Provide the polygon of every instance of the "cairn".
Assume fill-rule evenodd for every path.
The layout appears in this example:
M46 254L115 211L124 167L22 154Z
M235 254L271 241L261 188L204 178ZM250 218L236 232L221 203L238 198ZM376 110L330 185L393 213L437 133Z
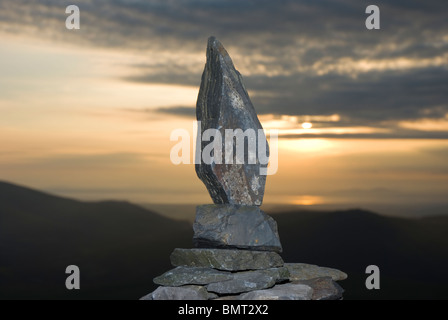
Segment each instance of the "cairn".
M170 257L171 263L175 268L155 278L153 282L160 286L156 290L141 299L145 300L196 300L219 299L250 300L307 300L342 299L343 289L335 282L344 279L348 276L339 270L301 263L285 263L279 254L282 248L275 220L260 209L265 191L267 161L262 161L260 154L269 157L269 147L263 129L243 83L241 74L236 70L229 55L221 43L215 37L209 37L207 49L207 59L197 100L198 136L213 135L213 141L205 139L198 140L197 146L201 161L196 167L197 175L205 185L214 203L198 206L193 227L194 231L193 243L196 248L188 249L176 248ZM242 150L234 142L234 138L247 143Z

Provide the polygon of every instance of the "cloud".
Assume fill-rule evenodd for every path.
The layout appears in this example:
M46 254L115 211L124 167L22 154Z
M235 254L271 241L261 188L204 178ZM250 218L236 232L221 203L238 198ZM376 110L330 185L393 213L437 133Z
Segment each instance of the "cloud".
M271 86L267 86L265 80L260 78L248 78L246 86L255 90L268 90L275 95L269 97L260 97L254 96L253 100L259 112L263 113L294 114L331 114L336 113L356 120L362 123L376 123L384 120L413 119L421 117L425 113L430 113L434 117L444 116L448 111L448 69L434 68L421 69L397 72L392 71L380 72L369 72L353 78L335 74L328 74L324 76L309 76L299 75L284 77L277 77L270 82ZM275 109L271 107L275 104Z
M38 1L18 0L3 0L0 5L1 12L2 30L12 32L8 25L14 25L19 28L14 32L29 31L41 32L50 36L65 35L66 41L81 41L75 34L81 34L85 41L97 46L103 46L140 49L159 47L181 50L195 48L194 51L203 51L204 40L211 34L215 34L230 46L245 51L256 51L268 49L270 54L275 57L292 49L297 53L308 52L339 57L356 54L374 56L399 49L404 52L418 44L433 50L444 43L445 31L447 25L444 12L445 3L441 0L424 3L417 1L376 1L377 5L381 8L382 22L382 29L380 33L367 31L364 26L366 1L330 0L316 2L311 0L303 1L284 0L273 2L269 0L248 1L230 0L194 0L186 1L164 0L143 1L131 0L42 0ZM77 4L81 11L81 30L77 33L68 33L64 26L66 16L65 7L71 4ZM360 48L344 46L351 43L361 44ZM52 29L59 23L60 28ZM369 53L369 49L375 49Z
M331 133L323 133L309 134L305 133L299 134L292 134L282 135L281 138L284 139L312 138L321 138L344 139L415 139L448 139L448 132L430 132L410 131L392 130L387 133L345 133L341 134Z
M195 86L199 87L201 78L199 73L170 73L166 71L162 73L153 72L143 73L141 71L139 75L132 75L121 78L124 80L139 83L148 83L167 84L171 84L191 86Z
M445 133L431 133L412 130L395 130L399 122L407 120L415 121L422 118L437 119L448 113L448 35L448 24L445 11L446 3L442 0L427 2L412 0L385 1L379 0L374 3L381 9L381 30L370 31L365 28L365 9L369 2L348 0L301 1L285 0L280 1L198 0L183 1L165 0L150 1L122 0L69 1L47 0L36 2L21 0L3 0L0 4L0 32L26 35L63 43L69 42L76 47L103 48L136 53L142 57L141 62L128 64L129 74L121 79L129 82L176 84L198 87L205 59L205 46L207 37L214 34L223 42L243 76L258 113L285 115L325 115L338 114L353 125L392 126L397 137L432 136L437 137ZM65 5L77 4L81 11L81 30L74 32L65 29ZM157 112L184 114L192 111L181 109L161 110Z
M159 113L174 115L189 117L195 117L196 115L196 107L178 106L176 107L161 107L154 109L154 112Z
M146 119L153 120L157 120L162 119L162 115L177 116L191 118L196 118L196 107L188 106L172 106L168 107L162 106L164 107L146 108L125 108L121 110L127 113L133 113L149 115L151 117L145 117Z
M110 168L125 167L131 165L138 165L140 164L147 165L153 158L158 156L153 154L127 153L105 153L103 154L77 154L55 155L34 159L29 159L27 163L43 168L62 169L60 168L67 169L71 168L77 170L81 169L106 168Z

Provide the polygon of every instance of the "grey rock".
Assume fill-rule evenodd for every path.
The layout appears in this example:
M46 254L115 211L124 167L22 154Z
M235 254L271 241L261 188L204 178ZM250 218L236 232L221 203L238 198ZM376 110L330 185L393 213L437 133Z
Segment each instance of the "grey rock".
M201 156L201 163L195 166L197 175L204 183L214 203L219 204L227 203L249 205L261 205L265 189L266 175L260 174L260 168L266 168L265 160L260 161L258 154L258 148L268 156L269 152L269 147L263 132L260 141L258 141L258 129L263 129L242 81L242 76L235 68L231 59L224 47L216 38L210 36L206 53L207 59L202 78L196 108L197 120L202 122L199 128L201 135L208 129L215 129L219 131L222 137L220 145L222 157L218 158L218 153L213 154L213 162L207 164ZM228 151L233 150L233 158L227 154L231 162L226 161L225 129L240 129L245 132L249 129L254 130L254 136L246 138L247 142L244 151L244 160L240 155L241 164L236 164L236 143L229 144ZM211 141L202 141L196 145L202 152ZM248 163L249 155L254 156L255 162ZM246 147L253 144L254 148Z
M284 284L277 285L272 288L263 290L257 290L246 293L239 296L239 300L312 300L313 290L309 285L288 283Z
M152 296L153 292L150 293L140 298L139 300L153 300Z
M260 271L265 272L267 272L273 276L276 280L276 283L280 283L284 282L289 281L290 275L289 270L285 267L280 267L278 268L273 268L262 270Z
M208 300L215 300L219 298L220 297L216 294L212 292L208 292L207 295Z
M321 267L316 265L301 263L285 263L285 267L287 267L290 273L290 281L307 280L315 278L326 277L331 277L334 281L338 281L343 280L347 278L347 274L339 270L325 267Z
M234 278L231 280L220 282L210 284L206 286L207 290L213 292L220 294L233 294L245 292L267 288L271 287L276 284L276 280L273 275L265 272L259 271L248 271L244 272L238 272L234 274Z
M334 281L333 281L331 277L320 277L322 278L317 278L309 280L294 281L295 284L301 284L310 286L313 290L312 300L337 300L341 299L344 291L342 287Z
M222 296L219 296L213 300L239 300L240 295L226 295Z
M208 300L209 296L208 292L204 287L200 286L191 286L173 287L161 286L154 291L150 294L141 299L144 300ZM142 299L150 295L151 299Z
M227 271L234 271L251 270L264 269L277 267L281 267L284 263L281 257L276 252L260 251L255 251L232 249L203 249L199 248L189 249L184 249L176 248L173 252L170 257L172 265L177 266L202 267L211 268Z
M211 283L216 282L224 281L233 279L233 275L229 272L216 270L211 268L204 268L182 267L177 267L172 269L157 277L153 280L156 284L164 286L181 286L190 284L197 285L202 285Z
M289 276L286 268L280 267L282 268L271 268L262 270L239 272L232 273L234 279L225 281L212 283L206 286L207 290L210 292L214 292L220 294L234 294L256 290L268 288L272 287L278 282L284 281Z
M194 233L193 241L196 247L234 247L243 249L272 251L281 252L282 248L279 237L277 225L274 219L265 213L257 206L234 205L228 204L211 204L198 206L196 210L196 217L193 225Z

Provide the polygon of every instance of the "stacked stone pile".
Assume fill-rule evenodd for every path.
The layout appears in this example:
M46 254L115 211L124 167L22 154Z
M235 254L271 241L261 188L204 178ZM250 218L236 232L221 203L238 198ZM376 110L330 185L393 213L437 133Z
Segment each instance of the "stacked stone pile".
M153 282L160 286L155 291L142 298L146 300L163 300L167 299L182 300L230 299L241 300L305 300L342 299L343 289L335 282L345 279L348 275L338 270L300 263L285 263L279 254L282 248L275 220L260 209L264 194L266 174L262 174L267 164L255 156L256 161L246 162L251 156L258 155L260 145L269 155L269 148L265 135L256 135L256 149L250 150L249 143L244 151L245 163L237 162L237 148L233 147L229 148L229 141L221 140L222 154L215 147L214 152L209 154L213 161L206 161L203 155L200 164L196 164L196 173L205 185L215 204L197 206L195 222L193 226L194 232L193 243L196 248L188 249L176 248L170 256L171 263L175 268L155 278ZM198 137L210 128L224 137L228 129L245 131L249 129L259 131L262 127L242 81L240 73L236 70L230 57L220 42L212 36L208 41L207 58L197 102ZM210 141L200 140L197 147L200 154L209 148ZM226 151L232 150L230 163L224 161Z
M285 263L277 252L230 249L194 248L196 249L175 249L171 256L171 262L175 268L155 278L154 282L160 286L153 292L141 299L148 300L205 300L209 299L254 300L326 300L341 299L343 290L335 281L346 279L347 275L339 270L298 263Z

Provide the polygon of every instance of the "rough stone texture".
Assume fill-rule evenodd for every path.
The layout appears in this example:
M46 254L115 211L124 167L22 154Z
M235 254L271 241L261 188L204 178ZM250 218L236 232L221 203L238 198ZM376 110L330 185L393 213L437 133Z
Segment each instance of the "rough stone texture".
M196 217L193 225L194 233L193 241L196 247L234 247L243 249L272 251L281 252L282 248L279 237L277 225L274 219L265 213L257 206L234 205L228 204L199 205L196 210Z
M152 296L153 292L150 293L140 298L139 300L153 300Z
M232 273L234 279L226 281L212 283L206 286L207 290L213 292L220 294L233 294L245 292L267 288L271 287L277 283L285 280L288 278L289 274L286 268L280 267L282 268L273 268L262 270L240 272Z
M249 205L261 205L263 199L266 179L266 175L260 175L260 168L267 166L260 164L258 153L258 147L263 146L266 156L270 151L263 132L262 140L258 141L258 129L262 129L262 127L242 81L242 76L235 68L231 59L224 47L216 38L210 36L206 53L207 59L202 78L196 108L197 120L202 122L199 129L202 136L205 130L216 129L221 133L222 159L218 160L218 154L213 154L214 160L211 164L206 164L201 156L201 163L195 166L197 174L207 188L214 203L219 204L227 203ZM248 128L255 130L255 138L245 138L247 142L244 151L244 159L240 159L243 164L236 164L236 147L234 142L227 148L233 148L233 158L230 164L225 163L225 129L240 129L245 132ZM255 155L256 161L253 165L248 163L249 155L251 149L246 146L250 144L256 144L256 149L250 154ZM208 140L197 144L201 151L212 142Z
M325 267L320 267L320 266L302 263L285 263L285 267L287 267L290 273L290 281L306 280L323 277L331 277L334 281L338 281L343 280L347 278L347 274L339 270Z
M271 273L276 279L276 283L280 283L284 282L289 281L290 275L289 270L285 267L280 267L278 268L273 268L262 270L262 271Z
M288 283L286 284L277 285L272 288L263 290L256 290L243 294L239 296L239 300L312 300L313 290L309 285Z
M224 281L233 279L232 273L225 271L221 271L209 268L177 267L157 277L153 280L155 284L166 286L171 286L175 287L189 284L198 285L211 284L209 283Z
M264 195L269 147L261 125L242 81L242 76L235 68L228 53L216 38L210 36L207 47L207 60L202 77L197 103L196 114L199 122L196 154L201 162L195 166L198 177L203 181L215 204L197 206L193 241L197 249L175 249L170 256L171 264L177 267L154 279L155 284L163 285L140 299L145 300L205 300L209 299L270 300L328 300L341 299L344 290L334 281L347 279L347 275L339 270L301 263L284 263L278 252L282 251L276 221L259 209ZM239 148L243 143L244 149Z
M205 288L201 286L191 286L175 287L161 286L151 293L144 297L140 300L208 300L209 298L209 294ZM211 297L215 296L210 296Z
M234 274L234 278L232 280L214 283L212 283L206 286L207 290L213 292L220 294L233 294L245 292L267 288L272 287L276 283L276 279L274 274L270 274L266 272L260 271L247 271L245 272L239 272Z
M224 300L228 301L235 300L239 300L240 296L241 295L227 295L219 297L218 297L215 299L212 300Z
M254 270L271 268L283 266L284 263L281 257L275 252L242 250L234 249L184 249L176 248L173 252L170 257L172 265L177 266L202 267L218 269L218 270L231 271Z
M219 296L216 294L212 292L208 292L207 296L208 298L208 300L216 300Z
M313 290L312 300L337 300L341 299L344 291L342 287L334 281L333 281L331 277L324 277L320 278L317 278L309 280L294 281L295 284L301 284L310 286Z

